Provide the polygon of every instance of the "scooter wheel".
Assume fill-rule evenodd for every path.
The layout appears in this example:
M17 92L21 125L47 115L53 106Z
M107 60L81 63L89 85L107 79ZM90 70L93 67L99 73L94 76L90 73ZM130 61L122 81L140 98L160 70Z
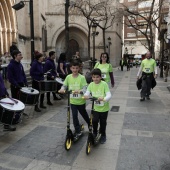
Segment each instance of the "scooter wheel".
M91 144L93 144L89 141L87 141L86 148L86 154L88 155L90 153L91 149Z
M67 151L70 150L71 146L72 146L72 142L71 138L66 138L65 143L65 148Z

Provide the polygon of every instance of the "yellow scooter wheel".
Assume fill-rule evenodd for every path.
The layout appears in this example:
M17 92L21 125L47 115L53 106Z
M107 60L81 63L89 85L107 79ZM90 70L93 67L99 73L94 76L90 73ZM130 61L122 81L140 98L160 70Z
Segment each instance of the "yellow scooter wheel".
M86 154L88 155L90 153L91 149L91 142L89 141L87 141L86 148Z
M84 124L81 124L81 130L84 130Z
M65 143L65 148L67 151L70 150L71 146L72 146L72 142L71 138L66 138Z

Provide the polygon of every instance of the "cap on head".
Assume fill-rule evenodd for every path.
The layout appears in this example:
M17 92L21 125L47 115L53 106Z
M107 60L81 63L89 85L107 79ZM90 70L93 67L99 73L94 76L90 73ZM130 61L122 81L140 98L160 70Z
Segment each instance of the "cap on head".
M34 54L36 60L37 60L41 57L43 57L43 54L37 51L35 51Z

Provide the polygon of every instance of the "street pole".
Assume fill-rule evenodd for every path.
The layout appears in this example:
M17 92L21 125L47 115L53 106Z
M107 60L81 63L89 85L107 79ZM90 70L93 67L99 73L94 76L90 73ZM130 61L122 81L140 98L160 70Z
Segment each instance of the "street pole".
M95 65L95 32L93 32L93 69Z
M69 11L68 13L69 7L69 0L66 0L65 7L65 50L66 56L68 54L69 44Z
M30 0L30 6L29 4L30 8L30 27L31 41L31 64L34 59L34 53L35 49L34 40L34 22L33 7L33 0Z
M108 54L110 58L110 47L112 43L111 44L111 39L112 38L108 37L108 45L109 43L108 48Z
M164 39L162 39L162 49L161 53L162 51L161 57L162 55L161 62L161 66L160 73L160 77L163 78L163 66L164 52Z

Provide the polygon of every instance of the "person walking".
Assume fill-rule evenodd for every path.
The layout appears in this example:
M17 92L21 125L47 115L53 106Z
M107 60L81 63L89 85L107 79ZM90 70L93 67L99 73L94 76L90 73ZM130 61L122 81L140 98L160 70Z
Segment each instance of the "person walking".
M44 70L45 74L47 71L47 80L55 80L55 79L58 75L57 71L56 70L56 66L54 60L56 58L55 53L54 51L50 51L49 54L49 58L47 58L47 59L44 66ZM47 92L47 104L49 105L53 105L50 100L50 92ZM61 100L60 96L59 98L57 97L55 92L52 92L53 96L53 99L56 100Z
M125 64L124 58L122 56L122 60L121 58L120 63L121 71L123 71L123 67Z
M130 71L130 59L127 59L126 64L127 62L127 71Z
M12 53L12 56L13 58L10 62L7 68L7 76L10 83L10 86L12 98L19 99L19 92L22 87L27 86L28 86L26 77L23 66L21 63L21 61L23 57L20 51L16 50L15 49Z
M150 99L152 85L152 81L157 78L157 68L155 60L154 59L153 60L150 52L149 50L146 54L146 58L143 60L142 60L139 70L137 74L137 78L138 80L141 72L142 70L142 89L140 95L141 93L141 97L140 101L144 101L145 100L145 96L149 101Z
M95 64L94 69L97 68L99 68L100 69L102 73L102 78L108 83L109 87L111 82L111 85L112 89L114 86L114 79L113 72L113 68L109 61L109 57L108 53L101 53L100 60L100 61Z
M44 79L44 74L42 62L43 60L43 54L39 53L41 52L36 51L35 54L35 59L32 63L32 65L30 69L30 75L32 78L32 87L39 91L40 91L39 85L39 81L45 80ZM40 95L40 108L46 109L46 105L45 107L43 103L44 99L44 93L43 93L41 94ZM41 112L41 111L38 106L38 101L37 104L35 106L34 110L37 112Z

